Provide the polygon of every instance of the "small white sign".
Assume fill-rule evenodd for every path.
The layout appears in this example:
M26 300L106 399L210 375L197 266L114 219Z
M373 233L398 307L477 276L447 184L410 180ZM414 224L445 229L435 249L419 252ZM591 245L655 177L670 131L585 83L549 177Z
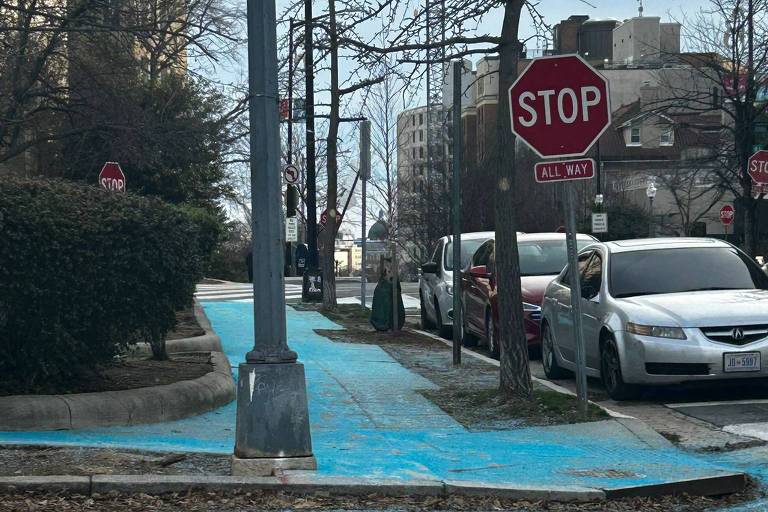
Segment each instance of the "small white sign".
M286 242L298 242L298 221L297 217L287 217L286 220Z
M608 233L608 213L592 213L592 233Z
M299 178L299 171L295 166L291 165L287 165L283 171L283 175L286 183L290 184L294 184L298 182Z

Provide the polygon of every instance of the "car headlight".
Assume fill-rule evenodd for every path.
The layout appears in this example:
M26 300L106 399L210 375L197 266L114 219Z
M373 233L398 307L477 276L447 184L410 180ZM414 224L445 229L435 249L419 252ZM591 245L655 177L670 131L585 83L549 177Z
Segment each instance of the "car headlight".
M541 307L537 305L524 302L523 303L523 307L524 311L529 312L534 312L541 311Z
M453 295L453 286L449 285L446 286L446 291L449 295Z
M687 339L683 329L676 327L653 326L641 325L629 322L626 327L627 331L634 334L653 337L677 339Z

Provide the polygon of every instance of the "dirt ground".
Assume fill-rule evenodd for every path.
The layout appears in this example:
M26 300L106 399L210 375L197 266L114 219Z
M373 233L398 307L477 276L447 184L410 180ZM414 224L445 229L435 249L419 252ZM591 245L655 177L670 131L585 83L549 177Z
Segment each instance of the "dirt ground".
M360 497L319 495L309 496L297 496L280 492L265 492L240 494L192 492L184 495L151 496L143 494L129 496L123 495L65 496L30 494L0 496L0 512L46 511L75 512L108 511L112 512L141 511L167 512L176 511L191 511L240 512L262 510L344 510L367 511L377 510L406 511L466 511L470 510L532 512L536 511L559 512L569 511L592 512L688 512L725 508L734 503L733 499L726 498L714 499L682 496L652 499L629 499L583 504L519 501L493 498L439 497L386 497L375 495Z

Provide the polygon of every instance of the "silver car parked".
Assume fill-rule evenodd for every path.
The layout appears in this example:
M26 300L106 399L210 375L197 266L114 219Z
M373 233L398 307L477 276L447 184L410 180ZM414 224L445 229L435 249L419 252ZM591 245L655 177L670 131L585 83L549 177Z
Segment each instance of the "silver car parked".
M453 309L453 251L452 236L444 236L435 243L429 262L422 265L419 286L421 320L423 328L437 328L442 336L448 338L452 335ZM488 240L494 237L495 232L478 232L462 234L461 243L462 262L460 267L467 263L478 247Z
M768 377L768 278L754 261L729 243L711 239L675 239L634 240L594 244L580 252L578 259L582 291L582 313L588 376L601 377L610 397L619 400L631 398L640 385L661 385L686 381ZM542 355L545 372L549 378L561 378L575 369L575 346L571 316L570 282L574 277L567 267L547 288L542 307Z

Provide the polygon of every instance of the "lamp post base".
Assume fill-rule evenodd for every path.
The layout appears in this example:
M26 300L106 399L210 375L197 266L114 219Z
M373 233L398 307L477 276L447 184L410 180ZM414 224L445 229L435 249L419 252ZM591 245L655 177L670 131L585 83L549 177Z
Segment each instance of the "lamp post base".
M312 451L304 366L295 362L279 363L243 363L239 365L237 399L236 439L232 469L233 474L271 474L273 469L315 469L316 464Z
M243 459L232 455L231 464L231 474L234 476L273 476L276 470L317 470L317 462L315 456L303 457L275 458Z

